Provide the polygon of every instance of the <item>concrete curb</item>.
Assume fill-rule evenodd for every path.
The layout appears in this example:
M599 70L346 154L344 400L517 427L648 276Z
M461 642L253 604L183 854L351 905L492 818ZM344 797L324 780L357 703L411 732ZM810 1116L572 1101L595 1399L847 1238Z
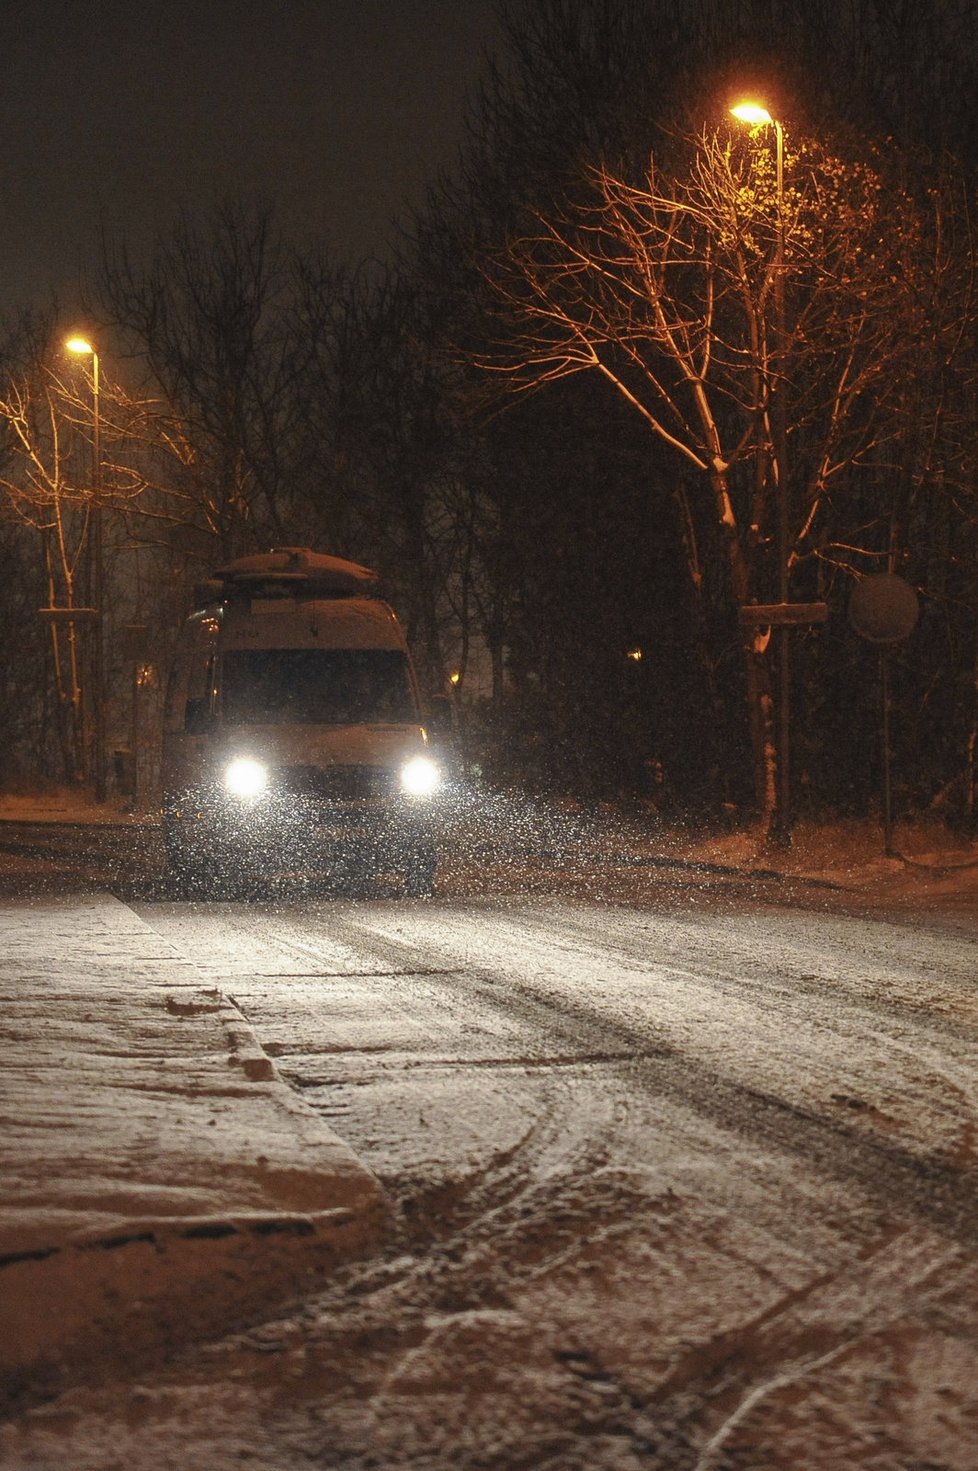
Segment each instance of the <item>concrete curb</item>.
M0 1081L0 1111L6 1122L0 1183L0 1402L15 1406L97 1376L110 1359L151 1360L196 1337L237 1327L274 1304L306 1291L344 1261L378 1247L388 1224L385 1197L375 1177L283 1080L244 1017L221 992L201 986L199 975L125 905L104 895L7 905L0 913L0 1042L5 1062Z

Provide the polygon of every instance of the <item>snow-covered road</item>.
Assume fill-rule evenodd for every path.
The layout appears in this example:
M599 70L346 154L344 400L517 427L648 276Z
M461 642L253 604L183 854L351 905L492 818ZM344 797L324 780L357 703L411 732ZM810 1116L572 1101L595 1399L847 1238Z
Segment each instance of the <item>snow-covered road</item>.
M575 1097L597 1076L596 1091L685 1108L721 1127L819 1162L818 1168L905 1202L911 1185L924 1215L953 1211L960 1172L973 1162L978 1101L978 943L917 927L774 907L674 912L574 904L331 904L296 907L156 907L142 916L194 958L206 977L235 998L288 1078L338 1123L373 1168L397 1183L418 1146L421 1111L450 1172L469 1149L491 1157L510 1144L497 1136L497 1112L478 1095L525 1096L518 1117L553 1076L573 1075ZM967 1218L973 1199L966 1189L961 1214Z
M67 1446L77 1471L135 1468L472 1467L629 1471L633 1468L972 1471L978 1466L978 942L973 929L776 905L730 891L695 895L676 888L642 903L597 904L581 898L448 898L428 904L324 899L288 904L138 904L138 914L238 1003L284 1074L379 1176L396 1202L397 1237L386 1256L358 1266L300 1309L138 1380L78 1392L26 1417L2 1442L6 1466L61 1467Z

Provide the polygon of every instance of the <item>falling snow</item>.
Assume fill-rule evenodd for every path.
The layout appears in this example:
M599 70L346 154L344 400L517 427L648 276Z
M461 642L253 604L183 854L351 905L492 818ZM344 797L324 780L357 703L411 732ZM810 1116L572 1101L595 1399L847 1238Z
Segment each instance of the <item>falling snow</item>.
M34 984L6 1018L5 1062L36 1033L52 1078L47 1114L122 1081L169 1046L179 1127L158 1129L137 1183L195 1184L199 1197L179 1210L223 1210L196 1175L215 1105L207 1063L234 1039L255 1064L250 1081L232 1066L247 1111L275 1100L302 1121L307 1152L329 1138L384 1190L384 1233L338 1260L296 1256L268 1302L248 1296L258 1265L249 1255L216 1272L226 1311L195 1333L169 1328L156 1344L101 1343L97 1362L64 1364L62 1382L13 1403L0 1430L3 1471L125 1468L454 1467L598 1471L872 1467L874 1471L973 1471L978 1465L978 1270L975 1190L978 1129L978 874L971 851L922 828L898 834L903 858L887 857L871 828L800 833L790 857L773 858L754 834L732 833L701 842L616 819L525 807L499 795L490 828L460 822L433 901L279 887L191 903L165 897L153 872L110 877L95 896L12 897L1 912L29 962L7 969ZM73 1209L105 1213L100 1183L122 1162L120 1124L91 1128L82 1162L35 1174L36 1201L62 1199L74 1179ZM250 1118L223 1099L225 1177L208 1171L211 1194L262 1188ZM72 1030L55 1002L83 993L90 1027ZM98 913L100 933L73 953L68 936ZM301 1213L310 1203L266 1196L248 1207ZM9 884L35 860L5 853ZM7 1091L3 1117L17 1121L17 1094ZM66 1066L84 1052L89 1072Z

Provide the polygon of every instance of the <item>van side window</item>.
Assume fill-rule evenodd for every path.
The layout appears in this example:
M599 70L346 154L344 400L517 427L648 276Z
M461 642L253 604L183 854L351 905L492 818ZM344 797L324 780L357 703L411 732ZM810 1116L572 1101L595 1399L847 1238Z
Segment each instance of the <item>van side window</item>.
M185 624L179 639L168 681L164 713L164 729L167 734L196 733L209 729L214 717L218 638L220 633L220 616L212 609L191 616Z
M196 648L190 667L187 698L184 719L184 728L187 733L196 734L203 733L210 729L213 721L216 666L216 656L209 648Z

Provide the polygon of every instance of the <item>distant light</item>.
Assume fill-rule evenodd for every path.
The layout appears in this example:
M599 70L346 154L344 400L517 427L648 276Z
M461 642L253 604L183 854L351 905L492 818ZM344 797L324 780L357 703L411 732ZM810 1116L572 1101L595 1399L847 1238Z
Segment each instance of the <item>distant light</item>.
M224 777L224 784L232 794L242 799L252 799L260 795L268 784L268 772L265 766L251 758L241 757L231 761L225 770Z
M95 351L94 347L84 338L76 336L68 339L65 343L66 349L74 353L86 355L94 355Z
M643 650L637 646L626 651L626 658L635 662L640 662L643 657Z
M456 670L451 672L449 676L449 682L454 686L459 684L461 680L461 672Z
M435 791L440 782L440 774L437 766L429 757L418 756L409 760L402 768L400 774L401 785L406 794L415 797L428 797Z
M732 115L742 121L752 125L769 125L773 123L773 119L767 109L755 102L746 101L730 108Z

